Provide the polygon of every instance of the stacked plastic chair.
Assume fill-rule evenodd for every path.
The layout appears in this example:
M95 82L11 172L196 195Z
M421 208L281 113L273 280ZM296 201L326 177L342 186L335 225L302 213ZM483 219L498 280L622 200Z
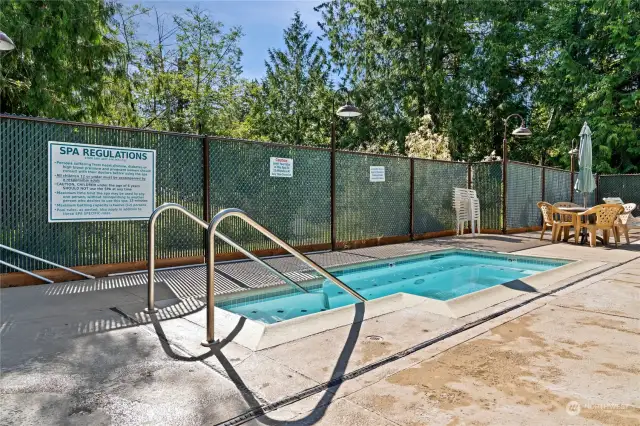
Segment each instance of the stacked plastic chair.
M457 235L462 235L467 222L469 222L472 235L475 236L476 230L480 234L480 205L476 190L464 188L454 188L453 201L454 209L456 213L456 231Z

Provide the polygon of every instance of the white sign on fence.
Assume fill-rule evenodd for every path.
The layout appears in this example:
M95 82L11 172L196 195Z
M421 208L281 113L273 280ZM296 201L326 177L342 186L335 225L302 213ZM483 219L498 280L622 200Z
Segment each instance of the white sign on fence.
M385 167L383 166L370 166L370 182L385 182Z
M148 220L155 207L155 172L156 150L151 150L48 141L48 222L73 222L131 220Z
M293 159L289 158L270 157L270 177L282 177L289 178L293 177Z

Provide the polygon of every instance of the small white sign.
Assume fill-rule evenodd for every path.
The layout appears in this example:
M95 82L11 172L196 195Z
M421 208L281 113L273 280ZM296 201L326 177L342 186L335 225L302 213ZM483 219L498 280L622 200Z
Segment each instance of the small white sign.
M383 166L370 166L370 182L385 182L385 167Z
M280 177L289 178L293 177L293 159L289 158L270 157L270 177Z
M156 150L126 148L48 141L48 222L80 222L126 220L148 220L155 207L155 168Z

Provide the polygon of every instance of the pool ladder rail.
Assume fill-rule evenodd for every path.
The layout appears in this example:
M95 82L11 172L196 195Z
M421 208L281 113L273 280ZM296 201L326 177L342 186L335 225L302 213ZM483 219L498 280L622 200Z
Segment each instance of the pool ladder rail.
M215 295L214 291L215 273L215 237L219 238L236 249L244 255L267 269L288 284L293 286L302 292L309 293L308 290L298 284L247 250L225 235L216 230L219 224L226 218L231 216L238 217L321 275L325 278L346 291L360 302L367 301L364 297L309 258L278 237L253 219L245 211L235 208L223 209L215 215L209 224L195 216L181 205L174 203L165 203L155 209L149 219L148 248L148 307L144 310L148 313L156 313L154 288L155 276L155 222L161 213L168 210L177 210L185 215L207 230L207 256L206 261L207 293L206 297L207 303L207 327L206 340L202 342L202 346L211 346L215 344L214 331L214 303Z
M2 244L0 244L0 249L8 250L22 256L30 258L44 263L84 277L88 279L95 279L95 277L76 270L42 258L13 248ZM31 276L49 284L53 284L54 281L28 270L24 269L5 261L0 260L0 264Z

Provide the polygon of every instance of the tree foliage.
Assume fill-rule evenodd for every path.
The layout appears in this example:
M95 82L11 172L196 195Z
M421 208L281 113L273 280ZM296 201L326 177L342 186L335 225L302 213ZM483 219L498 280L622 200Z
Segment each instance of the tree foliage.
M284 32L284 50L271 48L268 52L269 59L265 63L266 75L262 82L261 92L253 109L256 125L259 133L270 139L286 143L318 145L328 143L328 134L330 114L329 65L324 51L302 21L300 14L296 12L289 27Z
M4 112L187 132L216 134L297 144L328 145L332 120L336 123L339 148L414 155L446 145L453 160L481 160L492 152L502 156L503 117L520 112L534 133L528 140L509 140L510 159L562 166L570 164L568 152L584 121L592 127L595 169L599 172L640 172L640 0L357 0L328 0L319 5L321 35L310 32L297 12L283 35L283 47L269 49L264 78L252 82L242 78L240 42L241 28L227 28L208 12L195 8L171 17L140 5L125 6L104 0L70 1L32 1L6 0L0 3L0 28L12 37L19 48L1 57L0 108ZM364 112L356 121L332 116L336 107L347 101L347 96L334 87L348 88L350 101ZM138 34L138 23L142 16L155 20L156 36L144 39Z
M11 37L18 47L15 51L2 55L0 67L0 108L2 112L77 120L94 120L105 108L106 99L102 95L109 78L114 72L115 59L123 53L122 44L117 38L111 20L115 10L113 4L98 0L75 1L71 0L54 1L0 1L0 29Z
M450 142L448 137L434 132L434 124L431 116L428 114L422 118L420 127L414 132L409 133L406 138L405 147L409 156L431 159L442 160L452 160L449 146Z

